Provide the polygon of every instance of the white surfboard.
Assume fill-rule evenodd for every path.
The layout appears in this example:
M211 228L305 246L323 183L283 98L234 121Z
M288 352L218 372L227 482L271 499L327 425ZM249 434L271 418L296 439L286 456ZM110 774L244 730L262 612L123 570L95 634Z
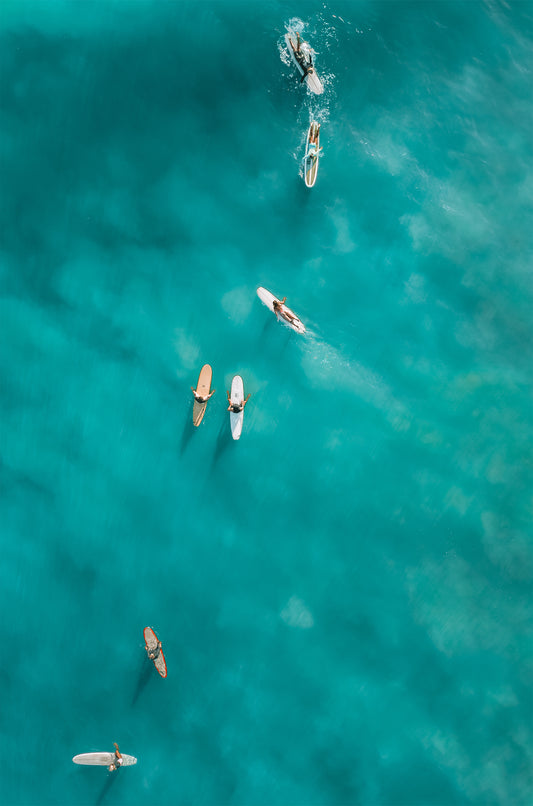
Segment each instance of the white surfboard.
M235 375L232 381L230 396L231 402L232 404L239 405L244 401L244 390L242 377L238 375ZM237 413L230 410L230 425L233 439L238 440L241 435L243 423L243 410Z
M277 318L283 323L297 332L302 334L306 332L305 326L292 310L283 304L280 315L276 314ZM278 299L269 291L262 287L257 288L257 293L261 301L274 313L276 313L274 309L273 302Z
M309 89L316 94L322 94L324 90L323 86L315 70L312 58L313 53L312 49L308 43L300 39L300 52L302 55L302 60L305 65L312 65L308 71L306 72L296 55L297 51L297 35L293 32L287 32L284 38L291 58L301 76L306 75L304 79Z
M79 754L73 757L72 761L77 764L81 765L100 766L109 766L115 761L115 754L107 752L93 752L89 753ZM137 763L137 759L130 755L122 754L122 766L131 766Z

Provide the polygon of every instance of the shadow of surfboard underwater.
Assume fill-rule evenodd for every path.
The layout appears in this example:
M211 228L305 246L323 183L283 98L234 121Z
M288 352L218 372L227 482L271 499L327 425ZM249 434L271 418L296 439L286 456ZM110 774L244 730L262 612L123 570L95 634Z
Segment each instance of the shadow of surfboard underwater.
M293 336L299 336L291 328L284 326L272 312L266 314L266 320L262 331L257 340L257 346L262 352L272 356L277 362L286 351ZM283 340L280 347L280 334ZM281 327L281 335L278 329Z
M180 454L183 454L187 447L195 430L194 425L192 421L193 399L190 399L188 407L187 405L186 417L181 439L180 448Z
M225 410L223 421L218 434L212 461L211 470L213 471L221 456L227 451L229 447L235 444L235 440L232 440L228 414Z
M142 663L139 674L135 691L133 697L131 707L135 706L136 703L147 684L152 674L152 662L145 656Z
M110 790L114 782L118 776L116 775L119 770L112 772L108 771L108 775L101 791L96 801L96 806L100 806L104 801Z
M298 167L295 172L294 183L294 204L293 208L295 221L301 224L302 209L308 207L312 204L313 200L309 191L304 182L302 181L304 176L303 169L303 162L301 159L298 163Z
M273 324L271 320L272 319L265 319L265 320L263 328L257 339L258 344L263 342L264 339Z

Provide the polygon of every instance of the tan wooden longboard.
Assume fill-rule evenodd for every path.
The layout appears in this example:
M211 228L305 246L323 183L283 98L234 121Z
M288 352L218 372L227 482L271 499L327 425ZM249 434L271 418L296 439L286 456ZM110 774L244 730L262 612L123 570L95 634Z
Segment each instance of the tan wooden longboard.
M146 627L144 630L144 637L147 651L156 649L158 645L158 639L155 633L151 627ZM167 668L165 658L161 647L158 654L153 661L154 665L161 677L165 678L167 675Z
M314 186L317 176L319 156L320 147L319 143L320 131L320 125L314 120L310 125L307 138L306 149L304 160L304 176L306 186L310 188ZM312 137L316 142L316 151L315 156L308 155Z
M212 369L209 364L205 364L201 369L196 390L199 395L205 396L209 395L212 377ZM193 422L194 426L199 426L204 416L207 403L201 403L195 400L194 399L193 412Z

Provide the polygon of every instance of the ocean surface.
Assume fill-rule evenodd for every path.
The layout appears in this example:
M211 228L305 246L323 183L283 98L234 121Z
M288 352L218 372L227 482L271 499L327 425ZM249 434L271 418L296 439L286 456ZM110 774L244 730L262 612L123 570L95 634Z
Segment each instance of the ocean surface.
M1 674L0 801L6 806L99 804L183 806L529 806L533 801L533 137L533 5L529 2L314 2L3 0L0 9L0 399ZM282 39L289 25L314 47L325 94L311 96L290 63ZM139 764L116 774L71 763L73 754L112 749L114 741ZM300 174L306 131L312 117L320 122L323 152L316 187L307 190ZM308 327L304 337L281 325L255 295L260 284L286 300ZM231 440L225 395L234 374L242 375L248 400L240 442ZM191 388L205 362L212 364L215 392L200 428L193 429ZM160 680L144 651L143 627L156 629L166 654L168 679Z

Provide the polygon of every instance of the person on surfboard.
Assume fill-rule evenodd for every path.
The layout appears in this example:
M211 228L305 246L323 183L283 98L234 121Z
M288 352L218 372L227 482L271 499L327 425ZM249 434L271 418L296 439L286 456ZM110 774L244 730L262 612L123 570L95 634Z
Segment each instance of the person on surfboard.
M195 399L198 403L206 403L209 399L215 392L217 390L213 389L208 395L204 396L203 396L197 393L197 389L196 391L191 385L191 389L193 393L193 395Z
M279 318L280 316L286 320L286 321L293 322L299 321L297 316L296 316L285 307L284 304L286 300L285 296L281 301L276 299L272 303L275 314Z
M304 58L299 59L301 66L304 71L299 83L302 83L308 75L314 73L314 67L311 54L309 57L309 62L306 62Z
M309 65L302 65L304 72L300 80L300 83L304 83L303 82L307 76L308 75L314 72L314 68L312 64L312 60Z
M162 647L161 641L159 639L157 642L157 646L153 648L150 648L146 647L147 653L149 658L154 661L159 655L161 651Z
M243 411L246 404L251 395L250 392L247 396L240 404L233 404L231 400L230 390L227 390L227 396L229 404L227 410L236 413Z
M296 48L293 47L294 52L295 56L304 72L300 80L300 84L304 81L307 75L313 72L314 68L313 63L312 56L313 55L309 54L309 62L306 61L306 57L301 48L300 34L297 31L297 44Z
M313 126L309 140L309 144L308 157L315 158L319 156L323 149L321 147L317 149L319 142L320 123Z
M115 753L115 757L113 761L108 768L109 771L113 771L117 770L122 766L123 762L122 754L121 754L117 743L114 741Z

